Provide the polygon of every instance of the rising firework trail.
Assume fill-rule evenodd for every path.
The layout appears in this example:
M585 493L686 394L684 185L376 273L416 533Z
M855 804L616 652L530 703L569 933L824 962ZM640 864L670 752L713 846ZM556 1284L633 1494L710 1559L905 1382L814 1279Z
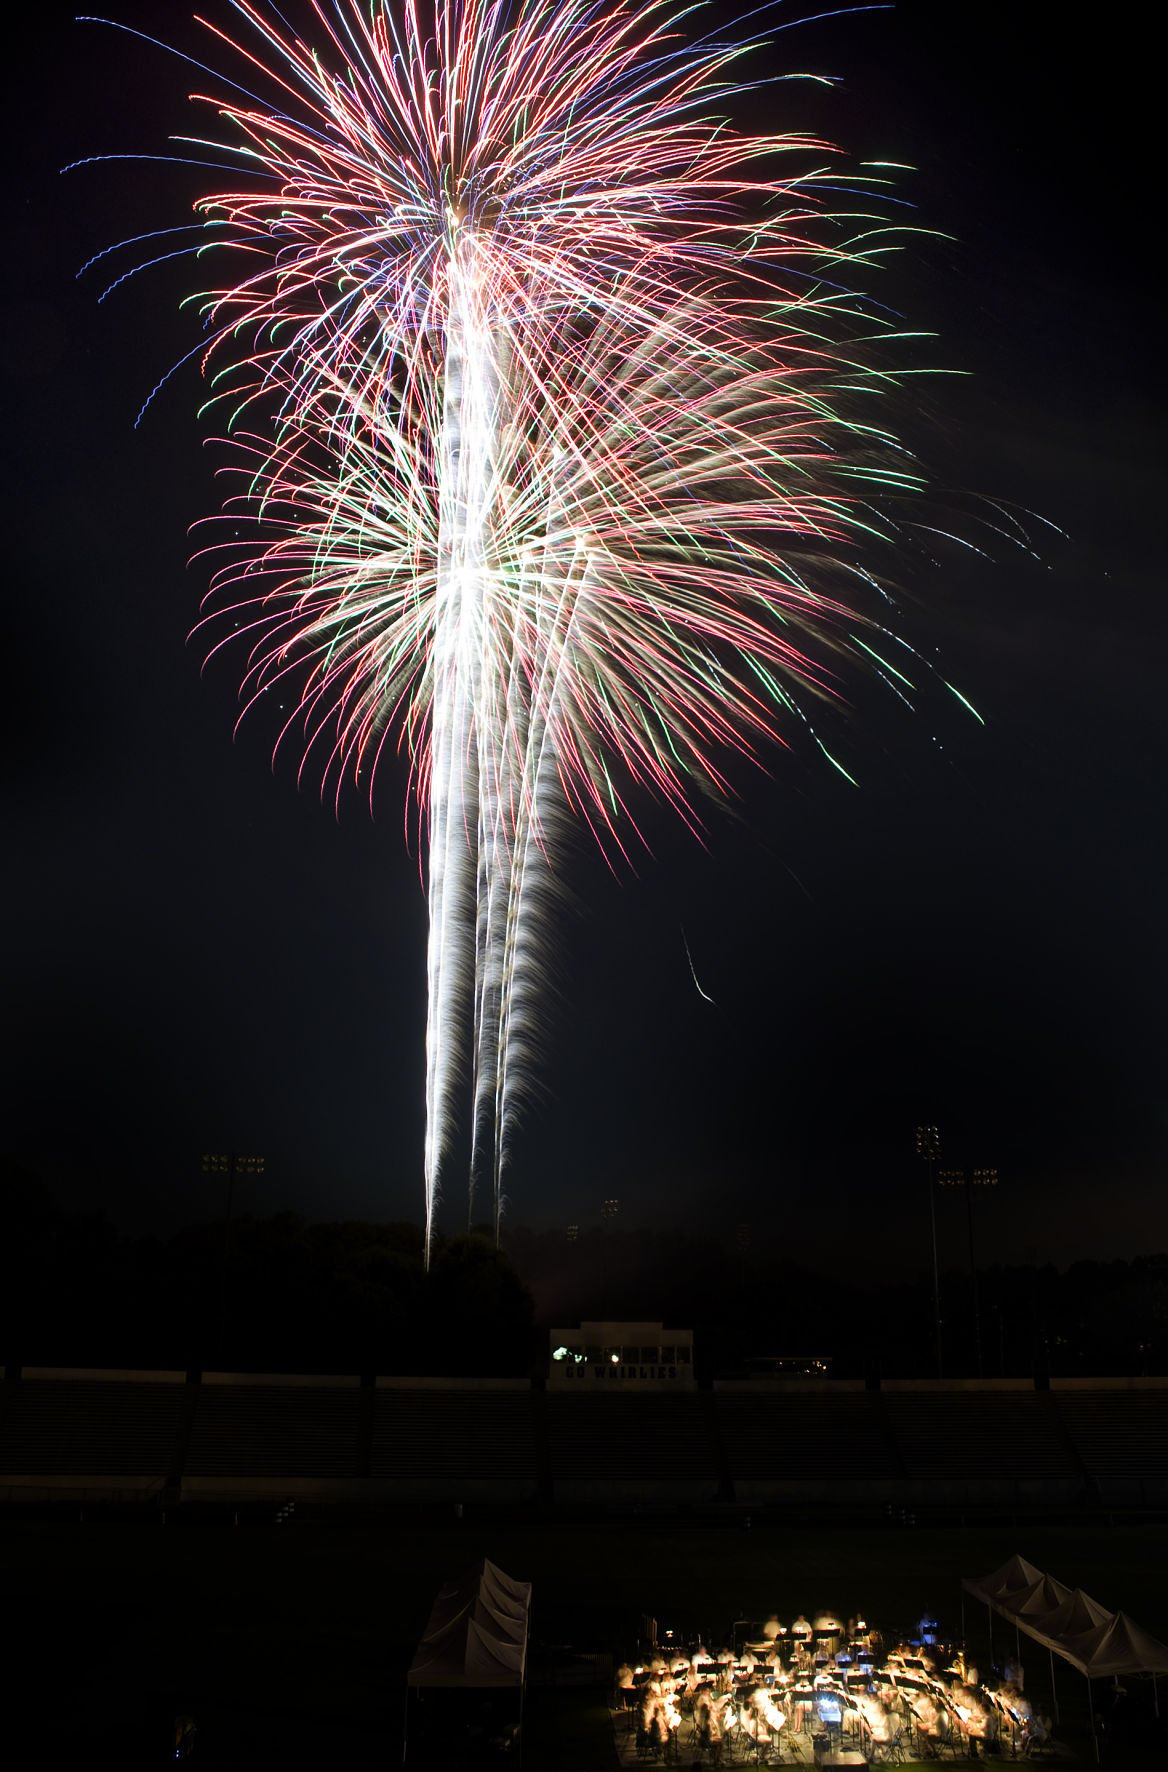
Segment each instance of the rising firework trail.
M221 547L207 619L249 639L245 706L279 683L297 707L282 736L330 781L372 780L386 745L409 753L428 896L425 1189L427 1259L456 1127L470 1125L471 1187L490 1185L495 1225L538 1034L542 932L564 825L583 819L614 858L630 841L638 793L654 792L696 827L701 794L725 795L727 755L751 754L834 698L849 661L909 692L917 661L891 630L894 610L872 564L881 547L907 534L921 479L881 416L891 374L869 357L877 325L851 288L896 240L873 196L885 173L855 178L841 206L834 148L802 133L746 136L726 122L746 46L682 33L703 16L670 0L647 6L560 0L309 1L303 39L265 0L234 0L232 32L205 24L232 70L194 98L215 117L210 135L182 138L195 162L236 168L231 185L201 199L198 250L233 268L202 299L204 366L242 478L226 509L255 519L248 541Z

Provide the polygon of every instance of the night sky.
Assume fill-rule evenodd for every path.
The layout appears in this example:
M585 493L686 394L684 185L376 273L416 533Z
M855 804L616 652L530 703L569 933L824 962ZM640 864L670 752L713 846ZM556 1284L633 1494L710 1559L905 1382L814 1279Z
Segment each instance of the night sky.
M992 563L943 553L909 625L986 717L984 730L944 696L915 715L862 688L835 744L861 788L799 748L741 776L736 811L708 816L706 846L650 811L650 852L616 879L582 839L562 863L572 898L559 923L544 1056L545 1101L530 1117L511 1183L512 1219L537 1226L596 1221L603 1197L619 1196L626 1221L705 1227L764 1226L805 1262L918 1266L926 1259L923 1180L912 1154L915 1124L935 1119L954 1163L997 1164L1002 1182L981 1219L987 1254L1062 1262L1165 1248L1165 768L1159 464L1161 438L1150 56L1112 20L1041 0L965 8L912 0L894 10L832 19L778 37L772 65L836 72L842 87L791 103L858 157L912 162L900 191L929 229L876 292L940 338L919 359L971 373L923 382L906 422L944 483L1031 511L1039 564L1003 546ZM178 372L135 431L138 406L197 336L177 302L200 284L181 261L135 277L100 306L101 274L74 272L106 243L183 220L200 175L155 163L58 170L84 154L168 152L165 135L190 128L182 66L52 4L34 9L21 53L10 55L9 258L0 341L8 419L7 800L7 1147L71 1205L161 1230L223 1209L198 1170L204 1149L264 1152L269 1172L239 1204L256 1211L421 1219L425 903L403 813L404 770L387 770L373 823L355 795L336 813L270 759L272 732L258 719L233 739L234 681L188 644L206 574L188 563L188 525L215 509L214 459L200 442L198 370ZM183 7L124 3L113 16L188 43ZM943 1198L942 1234L963 1235L958 1200ZM458 1229L466 1201L452 1186L443 1225Z

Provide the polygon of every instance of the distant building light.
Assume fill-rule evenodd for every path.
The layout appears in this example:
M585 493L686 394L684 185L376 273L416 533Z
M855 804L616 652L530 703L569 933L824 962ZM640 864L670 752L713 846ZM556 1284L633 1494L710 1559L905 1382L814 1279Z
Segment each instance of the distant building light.
M665 1330L660 1322L611 1322L587 1321L574 1328L552 1329L549 1333L549 1382L558 1389L569 1386L581 1394L597 1382L607 1389L611 1386L693 1388L692 1331Z
M751 1374L761 1377L790 1377L809 1378L830 1377L833 1358L828 1354L812 1355L771 1355L751 1355L746 1362Z

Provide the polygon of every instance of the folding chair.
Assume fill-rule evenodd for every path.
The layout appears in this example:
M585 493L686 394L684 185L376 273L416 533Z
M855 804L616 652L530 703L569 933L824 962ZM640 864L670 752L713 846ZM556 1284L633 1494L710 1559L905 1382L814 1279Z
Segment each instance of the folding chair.
M871 1764L904 1764L903 1724L899 1724L889 1739L881 1741L873 1739L871 1743Z

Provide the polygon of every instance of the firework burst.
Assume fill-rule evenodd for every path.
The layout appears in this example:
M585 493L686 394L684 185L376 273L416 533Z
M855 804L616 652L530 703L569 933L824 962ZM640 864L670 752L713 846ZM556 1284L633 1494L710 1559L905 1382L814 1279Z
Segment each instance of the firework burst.
M235 76L198 101L216 114L214 137L188 146L234 156L239 180L199 202L206 238L233 270L201 299L213 406L228 413L240 484L229 508L256 518L250 540L221 551L208 616L249 641L245 704L280 682L295 689L296 711L283 733L328 780L371 779L386 744L408 750L422 833L429 907L425 1181L427 1253L455 1125L472 1125L471 1185L490 1186L495 1223L538 1035L542 923L563 823L583 818L611 852L625 845L635 793L649 789L694 824L698 793L724 794L726 755L754 751L837 689L842 661L883 668L893 639L870 556L897 533L887 513L919 490L919 477L880 417L888 376L864 364L865 306L839 290L887 247L889 228L862 193L846 217L820 199L834 149L803 134L743 136L722 115L740 85L742 45L684 40L677 0L643 8L568 0L437 0L433 7L311 0L311 43L259 0L234 0L238 38L208 24Z

